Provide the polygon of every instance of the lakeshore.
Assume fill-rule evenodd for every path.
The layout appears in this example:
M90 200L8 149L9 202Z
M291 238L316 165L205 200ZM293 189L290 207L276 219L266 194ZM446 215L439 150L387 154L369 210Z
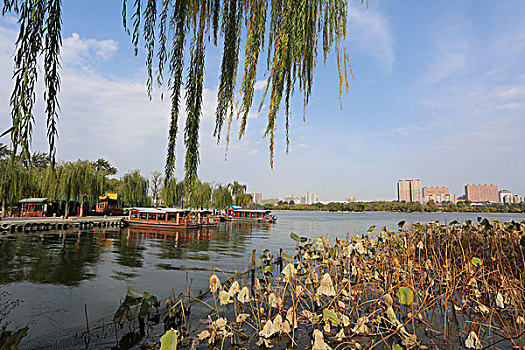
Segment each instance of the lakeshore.
M121 227L125 224L122 222L123 216L103 216L92 216L90 217L81 217L59 218L47 217L39 218L35 217L17 218L5 218L0 221L0 232L6 233L23 232L38 232L59 230L78 229L104 228L107 227Z

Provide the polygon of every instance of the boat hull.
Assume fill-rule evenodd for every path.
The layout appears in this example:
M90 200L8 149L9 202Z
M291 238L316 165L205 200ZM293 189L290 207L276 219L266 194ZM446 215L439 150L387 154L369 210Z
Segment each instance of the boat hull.
M173 229L196 229L200 227L202 225L196 224L178 224L162 223L150 222L152 223L147 222L133 221L134 220L123 219L124 222L128 225L134 227L152 228Z
M244 218L225 216L223 216L220 218L224 221L233 221L252 222L263 222L272 223L276 221L276 219L272 218L273 219L263 218Z

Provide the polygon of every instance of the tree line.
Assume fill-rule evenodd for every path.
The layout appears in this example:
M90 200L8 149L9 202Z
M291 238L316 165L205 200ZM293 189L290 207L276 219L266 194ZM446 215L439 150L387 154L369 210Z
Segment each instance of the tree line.
M325 204L321 203L310 204L312 205L289 203L281 201L275 205L267 205L261 206L266 209L273 210L277 209L286 210L322 211L337 212L378 212L382 211L387 212L483 212L506 213L525 213L525 203L515 204L511 204L493 203L481 205L475 205L467 201L455 203L442 203L438 205L431 202L424 204L413 202L409 203L395 201L359 202L341 203L343 202L333 202Z
M196 208L223 208L229 205L249 206L253 197L246 193L246 186L236 181L228 184L205 182L198 179L192 184L172 178L165 181L160 172L154 171L149 179L138 170L129 171L120 178L114 178L118 171L107 159L100 158L95 161L80 160L68 162L59 161L53 166L48 153L35 152L28 161L20 157L13 157L5 145L0 144L0 196L2 203L2 217L5 217L9 208L18 207L19 201L24 198L47 198L50 202L67 203L73 201L79 204L79 215L83 216L85 212L97 202L98 198L106 192L117 192L120 204L124 207L147 206L158 206ZM71 215L69 205L64 205L64 217Z

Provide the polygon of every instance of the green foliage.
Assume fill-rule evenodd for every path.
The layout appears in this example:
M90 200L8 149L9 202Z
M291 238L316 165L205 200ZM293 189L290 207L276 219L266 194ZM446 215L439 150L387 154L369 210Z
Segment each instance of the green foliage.
M24 338L27 334L28 328L26 325L26 327L19 329L15 332L0 333L0 347L1 349L10 350L14 350L18 349L18 347L23 337Z
M301 237L292 232L290 235L290 236L294 241L298 242L303 243L307 241L307 238L305 237Z
M0 200L5 200L6 204L11 205L16 205L20 199L24 197L38 194L37 184L38 176L38 170L34 168L26 168L18 158L13 160L6 160L0 161Z
M266 274L270 274L274 272L274 270L272 266L265 266L263 270L263 273Z
M163 180L162 175L161 173L157 171L153 171L150 183L151 181L151 190L153 197L152 199L155 206L158 206L159 202L162 180Z
M184 182L177 182L175 178L171 178L165 182L160 194L162 201L163 205L170 207L181 207L183 203L184 195Z
M47 168L51 163L52 160L49 154L42 152L35 152L31 157L29 164L30 164L30 167L34 167L38 168L43 169Z
M120 185L118 189L118 195L124 206L133 207L149 206L151 201L151 200L148 196L148 189L149 183L147 179L141 175L139 170L135 170L125 174L121 180Z
M145 318L153 308L159 306L159 302L157 298L153 295L147 292L140 293L136 290L132 288L128 288L128 290L124 300L116 312L114 316L114 321L117 323L121 323L126 322L132 320L134 316L132 310L133 307L137 307L136 310L138 310L138 317Z
M336 314L332 311L327 308L326 307L323 311L323 321L327 322L331 322L334 326L339 326L339 325L341 322L340 318L338 318Z
M438 206L428 206L417 203L409 203L393 201L378 201L375 202L327 203L327 204L318 203L310 205L300 204L287 204L284 202L279 203L279 209L290 210L314 210L336 212L381 212L385 211L392 212L477 212L481 213L485 212L496 213L525 213L525 203L513 204L489 203L491 204L473 206L463 202L457 204L449 203L443 203ZM270 209L275 209L274 205L267 205L263 208Z
M94 167L96 172L101 172L105 174L106 176L109 175L113 175L117 174L117 169L111 165L111 163L107 160L102 158L98 158L93 164Z
M407 305L411 305L413 301L414 297L413 292L409 287L400 287L397 292L397 297L399 298L399 302L402 304Z
M202 209L211 207L212 193L212 188L210 183L202 182L198 179L193 186L193 191L191 191L190 200L190 206L193 208Z
M471 261L471 263L475 266L481 266L482 264L482 260L477 257L473 257Z
M225 208L228 206L233 204L233 198L229 188L220 184L213 190L212 197L213 205L217 208Z
M179 333L179 331L177 330L170 329L160 338L161 346L160 350L176 350L177 348Z

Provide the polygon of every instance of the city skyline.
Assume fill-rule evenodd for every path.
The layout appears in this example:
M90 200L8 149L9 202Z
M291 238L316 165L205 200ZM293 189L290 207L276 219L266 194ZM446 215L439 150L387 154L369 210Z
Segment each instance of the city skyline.
M269 106L264 105L261 114L251 113L245 138L237 140L239 122L234 118L228 154L224 141L218 145L212 134L222 47L212 48L206 59L205 85L201 135L201 163L199 174L202 180L225 183L237 180L260 192L279 196L315 189L323 200L340 200L353 195L360 200L391 200L396 198L394 182L398 179L418 177L430 184L447 184L451 192L459 194L466 183L495 183L515 193L525 193L523 150L525 146L525 68L521 63L525 57L525 25L521 14L525 12L525 2L515 1L502 3L471 1L441 4L437 3L371 2L368 8L351 0L347 41L354 77L350 82L350 90L339 102L336 65L333 56L328 57L326 68L320 61L315 74L311 102L306 111L304 123L301 98L291 100L290 152L286 154L283 113L279 115L274 170L269 167L268 139L262 138ZM120 177L129 170L140 169L145 176L164 168L169 120L169 102L160 99L161 90L156 89L150 102L145 87L146 76L143 51L134 58L130 37L121 29L121 3L97 0L92 2L65 2L61 79L59 133L57 158L65 161L105 158L118 168ZM0 120L0 128L3 132L10 126L9 98L11 93L14 45L17 34L16 18L9 16L0 19L0 110L5 117ZM41 89L37 96L33 151L47 151ZM260 73L255 88L255 105L264 91L267 77ZM178 147L176 177L181 179L184 157L182 147ZM182 146L184 137L179 137L177 145ZM9 143L5 136L0 142Z

